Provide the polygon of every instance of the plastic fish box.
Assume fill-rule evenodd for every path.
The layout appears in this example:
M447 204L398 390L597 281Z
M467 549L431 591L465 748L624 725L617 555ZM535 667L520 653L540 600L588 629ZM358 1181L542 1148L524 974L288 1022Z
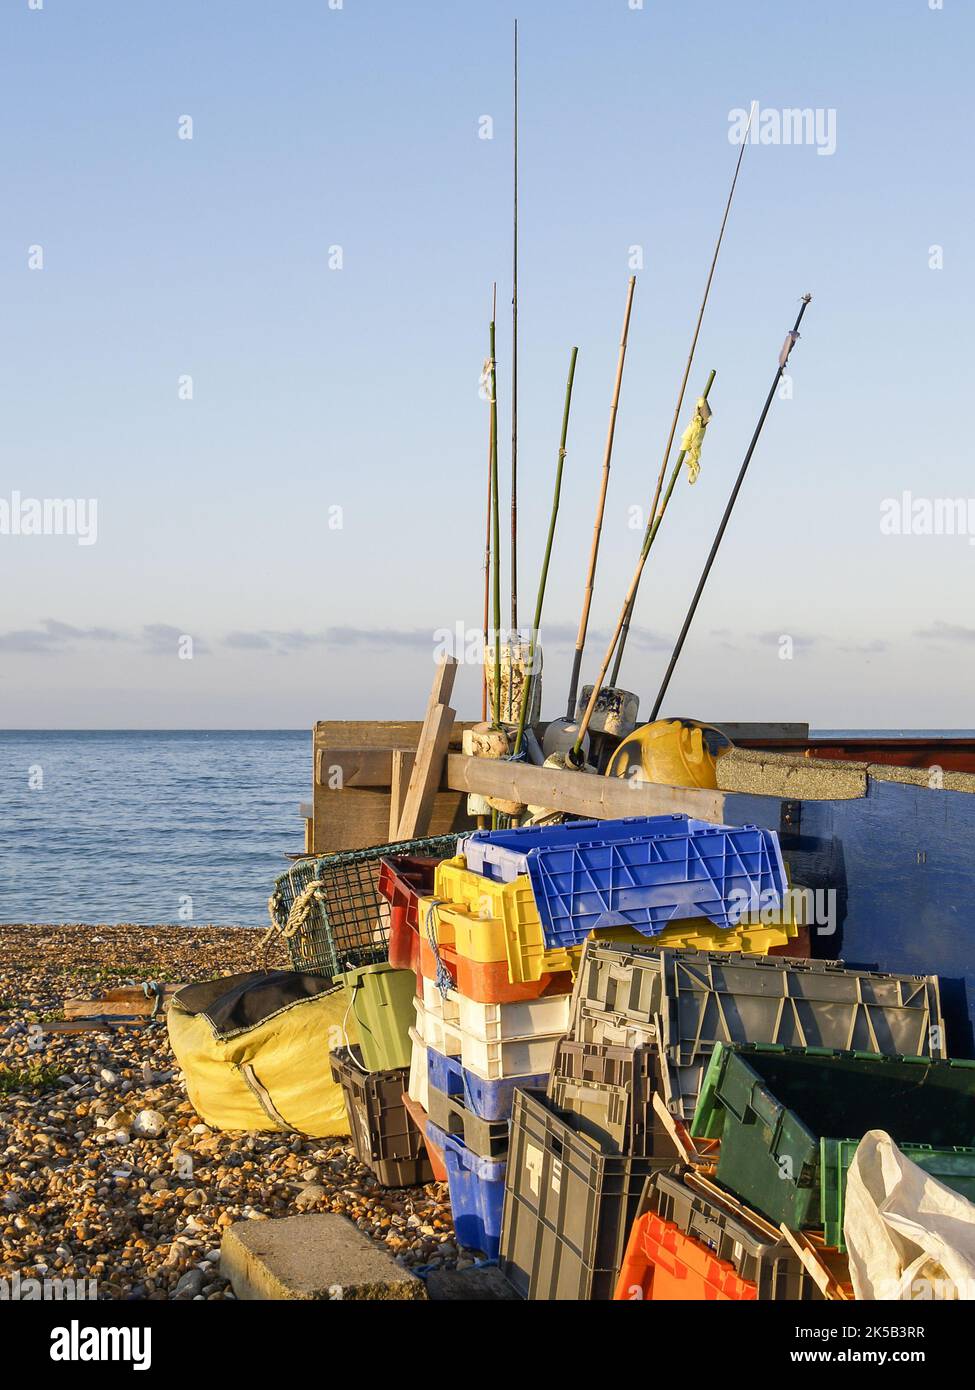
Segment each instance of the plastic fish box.
M418 971L420 940L418 924L418 902L421 897L429 897L433 892L435 867L440 862L438 858L404 855L380 859L378 891L390 904L388 952L389 963L392 967Z
M618 1152L677 1161L680 1156L672 1138L654 1110L653 1097L660 1087L660 1059L654 1047L623 1048L584 1044L571 1039L563 1039L557 1048L547 1092L556 1109L577 1115L580 1131Z
M738 1044L718 1047L709 1066L691 1130L695 1136L721 1138L716 1180L774 1223L784 1222L793 1228L821 1226L821 1139L832 1138L860 1139L869 1129L884 1129L899 1145L920 1144L936 1149L969 1147L975 1127L975 1061L881 1056L866 1053Z
M615 1296L616 1300L671 1301L753 1301L757 1299L757 1285L741 1278L731 1263L715 1256L708 1248L681 1231L677 1225L649 1212L639 1218L633 1227Z
M781 906L787 883L777 834L754 826L718 827L689 822L684 833L604 844L541 848L528 856L528 873L546 947L569 947L583 941L592 930L628 925L651 937L676 919L703 916L724 929L738 925L741 918L763 906L773 909Z
M510 1117L515 1089L519 1087L544 1088L549 1078L548 1071L496 1080L489 1080L466 1070L458 1057L448 1056L431 1048L427 1051L428 1071L428 1084L452 1097L461 1100L467 1109L481 1118L489 1121L506 1120Z
M510 1285L524 1297L533 1300L612 1300L628 1236L647 1176L664 1164L649 1158L622 1155L581 1132L577 1116L557 1111L542 1092L520 1089L515 1091L499 1265Z
M860 1141L820 1138L820 1214L827 1244L842 1250L846 1248L843 1236L847 1174ZM929 1145L905 1143L899 1146L904 1155L932 1177L971 1202L975 1202L975 1147L935 1148Z
M586 819L553 826L530 826L499 830L476 831L458 843L457 852L464 857L470 870L499 882L510 882L527 871L528 855L537 850L587 844L591 845L670 834L692 827L704 827L706 822L691 820L683 813L650 817L630 817L611 820Z
M449 1055L459 1055L465 1069L489 1080L505 1079L530 1073L550 1072L556 1047L562 1034L561 1029L548 1034L536 1034L488 1041L456 1025L443 1021L442 1032L446 1045L437 1049Z
M738 1295L763 1301L821 1301L822 1295L790 1244L777 1229L688 1168L654 1174L647 1182L628 1244L615 1296L618 1301L660 1296L652 1262L640 1227L652 1213L674 1227L709 1253L723 1267L721 1279L714 1279L699 1256L696 1261L698 1285L695 1291L689 1277L680 1296L685 1299L707 1299L709 1287L735 1288L728 1271L751 1291Z
M426 1110L416 1101L410 1097L408 1093L404 1093L403 1100L414 1126L421 1135L431 1166L435 1181L446 1183L448 1179L443 1153L436 1146L426 1133L428 1117Z
M419 1033L414 1029L410 1029L411 1047L411 1059L407 1089L409 1096L427 1111L428 1108L428 1070L427 1047Z
M329 1058L332 1078L342 1085L354 1151L359 1161L372 1170L381 1184L388 1187L417 1186L433 1180L433 1171L424 1148L422 1137L413 1124L403 1100L406 1068L377 1071L364 1071L361 1048L354 1046L331 1052Z
M439 1129L459 1140L474 1154L493 1161L506 1159L509 1145L509 1120L490 1121L484 1120L466 1107L460 1098L450 1096L431 1086L428 1090L429 1100L429 1118Z
M410 1036L416 981L411 971L394 969L385 962L358 967L340 976L349 1004L350 1012L356 1020L365 1064L370 1071L410 1065Z
M691 1120L709 1060L719 1042L754 1042L821 1046L903 1054L923 1054L933 1045L942 1054L945 1045L938 982L934 976L904 976L846 969L838 962L747 956L737 953L684 951L648 944L631 948L589 940L584 951L573 996L571 1034L579 1043L627 1047L656 1043L663 1061L663 1093L669 1109L686 1124Z
M784 957L756 958L716 953L686 953L660 951L661 1011L657 1040L664 1062L664 1096L670 1110L690 1124L711 1056L718 1043L773 1043L789 1047L816 1047L892 1055L930 1055L933 1042L936 1055L944 1056L945 1037L937 978L846 969L841 963L829 961L795 961Z
M451 1208L457 1244L480 1251L489 1259L496 1259L499 1250L506 1166L505 1161L485 1159L473 1153L459 1140L446 1133L428 1119L426 1131L436 1147L442 1149L447 1170Z
M453 946L439 945L436 954L428 940L422 940L420 951L420 974L434 982L438 974L438 965L446 971L457 991L470 999L484 1003L508 1003L544 997L553 994L572 994L573 974L568 969L543 973L536 979L514 983L509 978L507 960L492 962L478 962L458 955Z

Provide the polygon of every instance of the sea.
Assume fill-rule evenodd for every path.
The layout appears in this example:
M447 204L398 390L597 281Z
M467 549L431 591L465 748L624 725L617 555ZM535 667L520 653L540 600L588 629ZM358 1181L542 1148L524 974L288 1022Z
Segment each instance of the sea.
M303 850L304 828L299 805L311 800L312 756L310 731L0 731L0 923L164 924L266 926L267 904L276 876L287 867L287 854ZM903 736L975 736L972 731L819 730L816 735Z

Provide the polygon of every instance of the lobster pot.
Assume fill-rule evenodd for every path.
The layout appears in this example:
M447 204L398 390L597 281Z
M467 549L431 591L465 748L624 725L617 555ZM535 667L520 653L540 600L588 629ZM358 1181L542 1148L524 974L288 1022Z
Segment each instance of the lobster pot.
M350 969L387 962L390 921L390 902L378 891L382 857L399 855L444 858L455 854L458 836L452 834L298 860L276 879L269 906L273 926L285 941L293 970L335 977Z

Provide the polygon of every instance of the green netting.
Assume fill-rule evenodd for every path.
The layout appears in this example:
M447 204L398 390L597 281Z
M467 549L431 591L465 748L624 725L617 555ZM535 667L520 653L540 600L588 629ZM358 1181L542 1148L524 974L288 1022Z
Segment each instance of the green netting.
M388 952L389 904L378 891L380 859L390 855L414 855L445 859L455 854L459 834L448 834L298 860L276 879L268 906L274 926L286 942L292 970L334 976L350 969L386 961Z

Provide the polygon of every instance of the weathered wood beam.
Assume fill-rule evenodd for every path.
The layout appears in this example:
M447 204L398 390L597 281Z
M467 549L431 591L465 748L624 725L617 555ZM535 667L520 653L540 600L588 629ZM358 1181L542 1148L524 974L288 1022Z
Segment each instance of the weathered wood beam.
M723 792L694 788L678 788L534 766L529 764L473 757L461 754L449 754L447 758L447 784L453 790L498 797L595 818L611 819L633 816L683 813L713 823L721 823L725 798Z

